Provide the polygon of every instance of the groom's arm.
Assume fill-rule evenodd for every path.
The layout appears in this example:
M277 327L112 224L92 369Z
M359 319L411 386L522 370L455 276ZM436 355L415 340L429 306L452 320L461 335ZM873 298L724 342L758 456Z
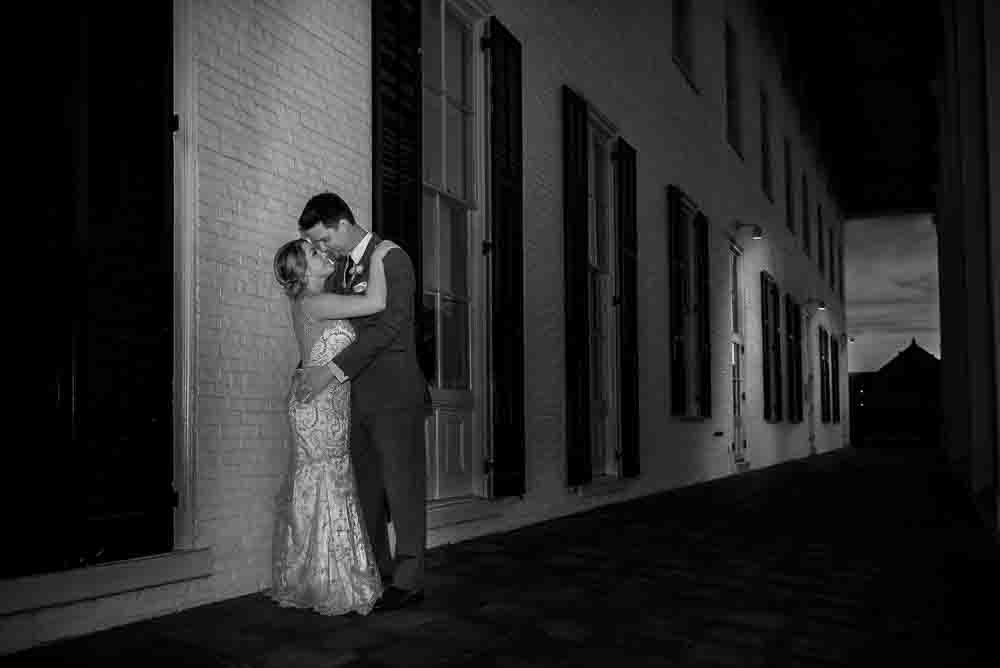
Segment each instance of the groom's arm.
M332 361L330 366L335 366L341 370L347 379L357 377L371 362L385 351L399 336L412 312L412 303L415 286L415 278L413 266L408 255L400 249L392 249L386 253L383 261L386 283L386 308L375 316L373 325L365 328L363 334L352 344L339 353Z

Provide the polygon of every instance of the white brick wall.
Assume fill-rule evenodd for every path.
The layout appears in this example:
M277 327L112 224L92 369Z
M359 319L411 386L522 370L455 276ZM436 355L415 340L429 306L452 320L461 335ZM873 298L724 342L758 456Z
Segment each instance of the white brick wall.
M732 473L730 443L728 253L727 225L736 219L764 226L765 240L743 239L747 303L746 420L752 465L763 466L808 454L808 424L764 424L761 405L759 270L768 269L784 292L825 299L831 307L814 320L835 333L844 332L842 307L784 225L783 137L791 136L795 154L796 221L801 225L798 185L803 164L809 170L811 209L822 200L826 222L839 218L768 51L760 47L740 3L709 0L695 2L695 82L700 92L694 92L671 59L669 3L589 0L569 4L492 0L497 15L523 43L524 62L525 257L527 492L523 501L504 501L498 517L431 530L430 545L460 540ZM195 1L194 6L197 116L197 424L196 545L214 549L214 577L0 619L1 652L104 628L268 587L274 497L289 445L283 403L289 375L297 359L285 301L274 284L270 262L278 245L296 235L296 219L308 197L324 189L341 193L366 227L370 218L370 9L366 0ZM620 493L581 497L565 487L563 323L561 85L570 84L609 118L638 152L638 199L641 476ZM669 382L665 186L678 183L709 216L713 321L714 417L703 423L669 419ZM727 6L741 42L744 86L744 159L737 158L724 139L722 26ZM772 109L774 204L760 191L758 88L761 77L767 79ZM817 450L839 447L847 422L837 428L820 425L817 415Z
M309 195L334 189L348 201L362 224L367 224L370 208L370 24L368 2L340 0L333 2L197 2L198 191L197 252L198 375L197 512L196 544L213 547L217 582L209 586L218 597L253 592L269 585L273 501L287 457L288 436L283 403L288 377L298 358L288 320L288 304L273 282L272 255L281 243L297 236L297 218Z

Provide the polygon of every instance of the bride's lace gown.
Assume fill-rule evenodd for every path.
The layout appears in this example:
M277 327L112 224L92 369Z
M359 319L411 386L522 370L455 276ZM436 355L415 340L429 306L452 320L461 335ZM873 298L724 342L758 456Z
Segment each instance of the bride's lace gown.
M278 497L274 542L272 598L282 605L307 608L332 615L354 611L367 615L381 593L380 579L361 513L349 451L350 384L333 382L309 403L296 402L291 392L288 409L293 438L287 474ZM296 330L306 364L312 366L328 364L335 355L355 340L355 331L347 320L313 321L299 309Z

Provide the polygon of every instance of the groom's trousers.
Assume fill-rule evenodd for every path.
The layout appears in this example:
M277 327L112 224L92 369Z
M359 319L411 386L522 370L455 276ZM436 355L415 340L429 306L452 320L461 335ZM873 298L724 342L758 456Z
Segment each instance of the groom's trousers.
M381 575L390 577L392 585L410 591L422 589L424 576L424 553L426 542L426 462L424 428L425 411L422 407L366 412L354 405L352 409L350 445L358 491L368 533ZM386 521L387 506L396 536L395 555L390 555Z

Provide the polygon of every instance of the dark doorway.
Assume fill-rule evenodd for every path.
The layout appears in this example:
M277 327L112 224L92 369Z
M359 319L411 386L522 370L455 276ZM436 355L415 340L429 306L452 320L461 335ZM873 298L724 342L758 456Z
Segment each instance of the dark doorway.
M25 333L32 349L30 381L20 418L32 425L27 436L18 437L18 454L4 511L20 531L16 549L3 550L2 578L47 572L169 551L172 547L174 497L172 483L173 271L171 125L172 100L171 3L143 3L139 12L115 3L70 4L44 16L45 34L32 54L26 96L31 106L23 136L31 139L25 157L26 189L15 196L30 203L31 248L42 253L41 267L31 274L42 298L29 301Z

